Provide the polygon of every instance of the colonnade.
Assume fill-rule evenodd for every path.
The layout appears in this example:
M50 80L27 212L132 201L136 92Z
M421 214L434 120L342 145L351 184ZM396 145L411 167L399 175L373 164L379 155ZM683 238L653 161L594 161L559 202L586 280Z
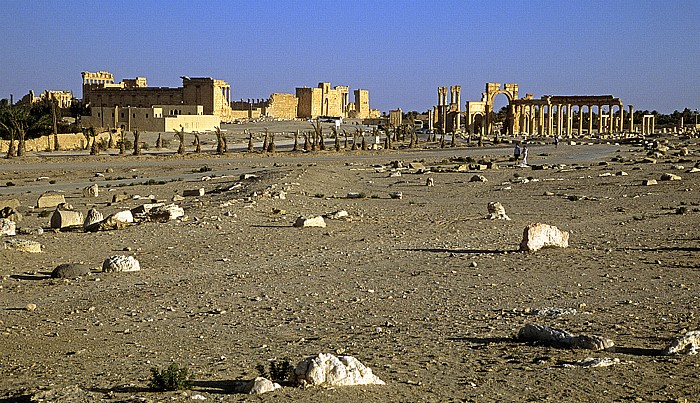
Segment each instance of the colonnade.
M627 131L632 132L634 127L634 105L628 105L629 124L627 125L624 107L622 102L611 97L583 96L581 97L544 97L538 100L530 99L517 100L512 103L513 133L518 133L568 137L572 137L575 133L580 136L584 134L592 135L595 128L598 134L608 133L608 134L625 132L625 126L629 126ZM597 108L597 119L593 119L593 108ZM575 114L578 118L576 133L574 129ZM614 107L618 108L616 117ZM587 124L584 128L584 120L587 120ZM602 101L595 98L606 98Z

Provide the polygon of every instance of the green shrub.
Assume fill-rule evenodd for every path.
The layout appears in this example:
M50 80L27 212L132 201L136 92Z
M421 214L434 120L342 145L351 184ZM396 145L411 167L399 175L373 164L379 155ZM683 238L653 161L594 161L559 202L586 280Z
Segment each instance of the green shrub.
M191 380L189 379L188 368L180 368L177 363L172 363L166 370L160 370L156 367L151 367L151 378L149 383L149 387L158 391L172 391L186 389L191 386Z
M279 362L275 360L269 363L269 371L261 364L256 365L256 370L259 372L260 376L268 379L274 382L280 383L287 382L290 380L294 372L294 368L291 364L289 358L285 358Z

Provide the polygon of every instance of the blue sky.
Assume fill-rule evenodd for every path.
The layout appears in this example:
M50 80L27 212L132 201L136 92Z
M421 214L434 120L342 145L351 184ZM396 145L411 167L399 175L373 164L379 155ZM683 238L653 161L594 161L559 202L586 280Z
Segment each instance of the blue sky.
M145 75L150 86L181 86L180 76L209 76L230 82L233 99L266 98L273 92L293 92L296 87L317 85L320 81L370 90L370 106L384 111L395 108L424 111L437 102L437 86L462 85L462 101L479 100L487 82L519 83L521 96L531 92L535 95L614 95L636 108L669 113L676 109L700 107L700 1L483 1L451 0L427 1L177 1L30 1L3 0L0 7L0 98L19 98L30 90L66 89L81 97L81 71L110 70L117 80ZM504 95L496 103L506 104Z

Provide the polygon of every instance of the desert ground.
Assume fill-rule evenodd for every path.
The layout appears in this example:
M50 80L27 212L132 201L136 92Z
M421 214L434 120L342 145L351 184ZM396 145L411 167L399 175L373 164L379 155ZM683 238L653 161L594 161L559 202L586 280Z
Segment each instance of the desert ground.
M206 401L557 402L598 401L686 402L700 397L700 355L660 355L672 339L700 328L700 172L691 172L700 162L698 139L671 136L647 139L563 141L556 149L547 138L530 140L529 168L511 162L512 142L442 148L422 141L419 148L409 150L396 141L393 150L292 152L281 145L275 153L259 152L261 124L228 128L229 154L213 155L213 135L203 135L204 153L176 156L177 141L171 139L168 150L149 149L143 156L117 155L114 149L95 157L82 152L39 153L0 162L0 200L18 199L22 218L15 237L41 242L41 254L0 248L0 401L103 401L107 402ZM370 368L387 385L305 388L289 386L259 396L234 393L236 384L257 377L256 365L287 358L293 364L321 352L354 356ZM69 205L85 214L92 207L106 215L156 201L171 203L172 197L202 187L206 194L177 200L187 217L165 222L145 221L112 231L52 230L49 225L50 209L36 208L38 197L47 190L62 191ZM517 331L529 322L612 339L616 347L603 351L565 348L516 339ZM569 247L518 252L525 226L540 221L570 233ZM194 384L186 391L154 392L148 386L151 367L163 368L174 362L188 368ZM140 272L102 273L102 260L114 255L134 256L141 264ZM75 279L50 278L52 270L60 264L81 262L93 267L91 274ZM293 228L297 216L313 217L342 210L350 215L345 220L326 219L326 228ZM511 220L486 220L488 202L501 202ZM256 132L256 153L246 153L245 127ZM308 132L309 123L285 124L279 143L297 128ZM612 365L600 367L579 365L587 358L609 358ZM84 197L82 189L96 183L101 188L98 197ZM681 180L660 181L663 173L675 173ZM477 161L495 163L491 169L478 170ZM115 194L128 194L127 200L112 203ZM483 175L487 181L471 182L473 175ZM646 179L657 179L658 185L644 186Z

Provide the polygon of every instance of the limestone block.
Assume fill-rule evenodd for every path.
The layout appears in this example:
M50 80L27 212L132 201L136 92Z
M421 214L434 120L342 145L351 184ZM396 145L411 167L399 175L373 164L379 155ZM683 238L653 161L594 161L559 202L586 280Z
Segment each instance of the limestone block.
M130 210L124 210L113 214L110 217L115 221L121 222L124 223L133 223L134 219L133 215Z
M403 192L391 192L390 195L391 198L394 199L402 199L403 194L401 193Z
M435 186L434 185L434 181L432 177L428 177L426 180L426 186L431 187Z
M141 215L146 215L152 210L155 208L164 206L166 204L164 203L147 203L133 208L132 207L131 211L134 216Z
M15 222L9 219L5 218L0 218L0 236L4 235L8 236L12 236L16 235L16 226Z
M119 255L115 255L108 258L104 260L102 267L102 272L125 272L140 271L140 265L138 261L132 256Z
M347 211L345 210L341 210L334 212L324 215L324 217L330 219L335 220L348 219L349 215Z
M102 214L97 210L92 207L87 213L83 225L84 230L88 231L96 225L100 223L104 218Z
M271 381L263 377L258 377L246 383L242 390L242 393L250 394L254 394L258 395L274 391L282 387L278 383L274 383Z
M21 239L11 239L6 241L4 245L5 249L11 249L23 252L34 253L41 253L43 246L38 242L29 240Z
M65 199L63 194L52 192L43 193L38 199L37 202L37 208L51 208L56 207L60 204L65 203Z
M517 337L520 340L527 341L538 342L557 347L563 347L572 348L593 350L597 351L612 348L614 345L613 341L604 337L589 335L575 335L567 331L543 325L528 323L519 330Z
M184 217L185 213L183 208L175 204L170 204L152 208L148 213L148 217L154 220L161 221L166 221L173 220L179 218Z
M125 194L121 193L123 194L117 194L113 195L112 199L112 203L118 203L131 199L131 198L129 195Z
M552 247L557 247L564 248L568 247L569 232L561 231L555 226L539 223L527 225L523 232L523 238L520 247L520 251L536 251L543 248Z
M671 173L663 173L660 178L660 179L664 181L668 181L681 180L681 177L675 174Z
M362 364L359 360L351 356L337 356L321 353L317 356L309 357L299 362L294 371L294 379L298 384L316 386L321 385L329 387L336 386L367 385L371 384L382 385L386 383L372 373L371 369Z
M466 164L461 164L463 165L459 165L456 169L457 172L467 172L469 170L469 166Z
M322 216L319 216L307 218L302 216L299 216L293 225L295 227L320 227L325 228L326 224Z
M489 219L494 219L511 220L507 215L503 206L500 202L489 202L487 206L488 214L486 218Z
M482 175L475 175L471 177L470 182L487 182L487 178Z
M656 164L657 162L657 160L649 157L644 157L641 162L643 163Z
M700 349L700 330L686 332L688 333L675 339L663 350L663 355L686 354L697 354Z
M13 209L17 209L21 205L19 201L16 199L6 199L4 200L0 200L0 209L5 209L3 208L9 207Z
M642 181L642 185L647 186L651 186L656 185L659 183L654 179L647 179Z
M99 195L99 187L97 184L93 184L84 188L82 192L84 197L98 197Z
M424 164L419 162L413 162L409 163L409 168L412 169L420 171L425 171L426 169L426 168Z
M56 267L51 273L51 277L56 278L63 278L72 279L90 274L90 269L87 265L81 264L69 263L67 264L62 264Z
M50 228L61 229L79 226L82 226L84 222L84 218L82 212L70 210L55 210L52 215L50 221Z
M200 197L205 195L205 190L204 188L200 188L198 189L189 189L183 190L183 196L186 197Z

